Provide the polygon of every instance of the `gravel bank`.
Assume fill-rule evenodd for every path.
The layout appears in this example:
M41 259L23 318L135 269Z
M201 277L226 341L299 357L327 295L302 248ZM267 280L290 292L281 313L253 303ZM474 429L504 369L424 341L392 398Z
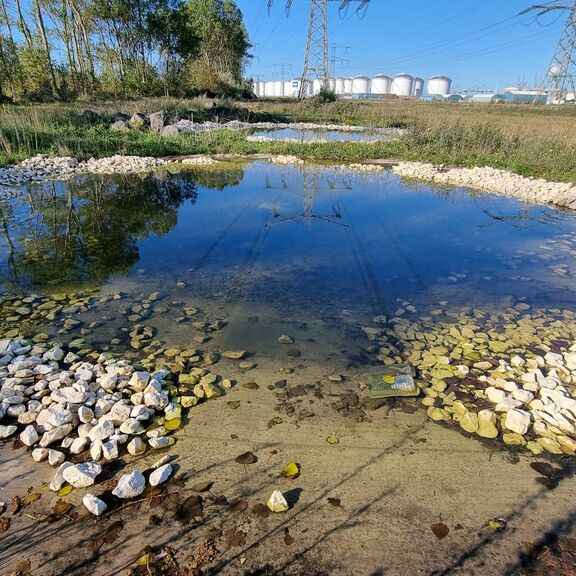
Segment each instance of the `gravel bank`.
M571 183L553 182L542 179L528 178L502 170L489 167L459 168L446 168L425 163L413 162L400 162L392 167L393 171L400 176L425 180L443 184L466 186L518 198L526 202L548 204L562 208L576 209L576 186Z

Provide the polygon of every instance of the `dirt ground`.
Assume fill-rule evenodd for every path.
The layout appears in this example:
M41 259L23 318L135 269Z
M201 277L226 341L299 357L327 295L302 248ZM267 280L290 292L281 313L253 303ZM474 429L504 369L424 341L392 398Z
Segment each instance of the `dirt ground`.
M0 517L10 519L10 527L0 535L0 574L31 574L35 576L155 574L212 574L363 575L468 575L573 574L576 505L572 473L551 484L530 465L544 458L507 450L428 420L417 400L409 399L376 407L358 387L359 371L346 367L344 353L325 354L331 339L319 326L295 344L301 356L287 356L288 349L269 338L270 348L258 350L258 367L239 376L233 362L224 360L217 366L224 376L236 376L237 384L229 394L193 408L170 453L178 472L161 492L146 492L138 502L113 509L98 519L90 515L80 502L84 492L99 494L115 485L110 474L90 489L78 489L61 498L46 488L54 473L47 463L34 463L25 449L7 442L0 446L0 500L10 503L11 499L37 493L42 497ZM261 508L275 488L282 491L290 504L289 512L265 515ZM110 470L147 469L162 453L156 451L137 458L125 457ZM244 324L235 320L217 344L224 346L240 338L249 350ZM557 571L541 571L552 563L552 543L563 542ZM298 462L301 474L295 479L282 478L281 471L290 461ZM249 450L258 458L254 464L239 464L235 458ZM53 514L58 499L74 505L64 515ZM335 371L346 375L344 383L329 382L327 377ZM502 531L487 525L492 518L504 519ZM555 467L570 467L570 457L553 461ZM264 324L259 329L277 335L278 328ZM209 489L198 493L200 483L211 483ZM293 366L294 373L285 375L279 369ZM326 442L333 435L340 441L336 445Z

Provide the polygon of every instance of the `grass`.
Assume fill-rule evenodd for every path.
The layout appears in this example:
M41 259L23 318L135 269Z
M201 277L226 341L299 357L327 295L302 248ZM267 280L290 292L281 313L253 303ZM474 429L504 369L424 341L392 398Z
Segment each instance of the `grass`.
M82 117L82 110L88 108L105 115L120 111L130 114L136 111L151 112L165 109L171 117L193 117L200 120L208 119L212 100L199 98L193 100L153 99L133 101L16 106L0 105L0 165L12 164L34 154L71 155L81 159L118 153L157 156L203 153L259 153L296 154L320 161L352 162L380 158L421 161L462 166L486 165L509 170L524 175L576 183L576 133L573 129L576 106L472 105L397 101L375 102L341 101L324 104L313 102L254 102L239 104L226 104L229 116L247 120L299 121L384 127L393 126L406 128L406 134L398 141L372 144L346 143L302 144L274 142L245 142L246 132L221 131L216 133L168 138L144 132L115 132L108 129L108 123L91 124Z

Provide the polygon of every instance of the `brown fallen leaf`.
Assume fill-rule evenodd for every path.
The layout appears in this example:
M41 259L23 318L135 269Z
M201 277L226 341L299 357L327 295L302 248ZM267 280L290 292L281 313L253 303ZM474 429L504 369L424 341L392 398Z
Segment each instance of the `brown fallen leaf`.
M241 512L247 509L248 507L248 503L244 500L238 498L233 500L229 502L231 512Z
M201 496L195 495L190 495L176 510L175 516L180 522L186 523L194 519L203 515L203 506L202 504L203 500Z
M340 507L341 505L341 499L339 498L330 497L327 499L329 504L333 505L331 506Z
M6 517L0 517L0 534L4 533L5 532L9 529L11 521L10 518Z
M105 533L102 538L106 544L111 544L115 542L123 528L123 523L121 520L117 520L108 526Z
M181 499L177 493L173 493L168 495L163 499L161 503L161 507L166 510L176 510L180 505Z
M254 514L261 518L267 518L272 513L270 509L265 505L261 503L258 503L253 506L252 510Z
M443 539L444 538L448 535L449 531L449 529L445 524L441 523L438 523L431 525L431 529L436 537L439 539Z
M246 543L246 534L240 530L236 530L236 527L228 530L225 534L228 544L232 546L243 547Z
M10 576L29 576L31 567L30 561L26 559L27 560L21 560L12 565L10 569Z
M228 506L229 502L226 496L224 495L219 495L214 498L213 503L215 505L224 506Z
M243 386L241 387L252 390L256 390L260 387L259 386L256 382L248 382L241 385Z
M283 539L285 544L288 546L294 543L295 540L294 539L290 534L289 530L286 526L284 529L284 537Z
M192 491L199 492L204 492L210 490L214 483L210 481L206 482L202 482L194 484L191 488Z
M242 454L235 458L235 461L240 464L245 465L253 464L257 462L258 460L257 456L251 452L247 452Z
M70 510L74 508L74 505L70 503L66 502L62 500L58 500L54 506L53 510L53 514L57 516L59 516L66 515Z

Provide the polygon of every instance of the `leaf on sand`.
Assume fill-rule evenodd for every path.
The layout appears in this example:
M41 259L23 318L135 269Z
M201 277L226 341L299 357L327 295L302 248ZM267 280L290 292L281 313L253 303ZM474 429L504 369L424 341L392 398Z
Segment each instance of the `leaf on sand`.
M286 526L284 529L284 543L288 546L294 543L294 539L290 534L289 530Z
M329 504L333 505L331 506L340 507L341 505L341 499L339 498L330 497L326 500L328 500Z
M228 543L232 546L243 547L246 543L246 534L240 530L236 530L236 527L228 530L225 534Z
M191 490L197 492L204 492L210 490L214 483L209 481L207 482L203 482L197 483L192 486Z
M10 518L4 517L0 517L0 534L4 533L5 532L9 529L11 523Z
M186 523L195 518L203 516L203 506L202 504L203 500L201 496L195 495L190 495L176 510L175 517L182 522Z
M123 522L120 520L118 520L109 525L103 537L104 542L107 544L111 544L115 542L123 528Z
M240 464L247 465L256 463L258 460L257 456L251 452L246 452L242 454L235 458L235 461Z
M438 523L431 525L431 529L434 534L438 539L442 539L446 537L449 533L449 528L443 523Z
M253 506L252 510L254 514L261 518L265 518L269 517L272 512L270 510L267 506L261 503L258 503Z
M20 509L22 504L20 499L18 496L14 496L9 500L8 512L11 516L15 515Z
M248 389L252 390L256 390L260 387L259 386L256 382L250 382L242 384L242 387Z
M300 474L300 469L299 465L295 462L291 462L282 470L281 474L284 478L293 479L297 478Z
M501 518L492 518L492 519L488 521L488 526L492 529L496 531L500 532L506 529L507 525L507 521Z
M241 404L241 402L239 401L228 401L227 403L227 407L234 410L239 408Z
M154 553L150 551L143 554L136 560L135 564L138 566L148 566L154 562L155 558Z
M53 510L53 514L57 516L61 516L67 514L70 510L74 508L74 505L70 503L60 500L58 500L54 506Z
M248 503L244 500L238 498L233 500L229 502L231 512L241 512L247 509L248 507Z
M38 493L31 493L24 497L21 502L25 506L30 504L40 499L42 494Z
M338 437L334 434L326 438L326 440L329 444L334 445L339 444L340 441Z
M20 576L29 576L31 567L29 560L21 560L12 565L10 569L10 574Z
M172 493L162 500L161 507L166 510L176 510L180 506L181 500L178 494Z
M57 494L59 497L63 497L69 494L73 490L73 486L71 485L66 485L59 490Z

